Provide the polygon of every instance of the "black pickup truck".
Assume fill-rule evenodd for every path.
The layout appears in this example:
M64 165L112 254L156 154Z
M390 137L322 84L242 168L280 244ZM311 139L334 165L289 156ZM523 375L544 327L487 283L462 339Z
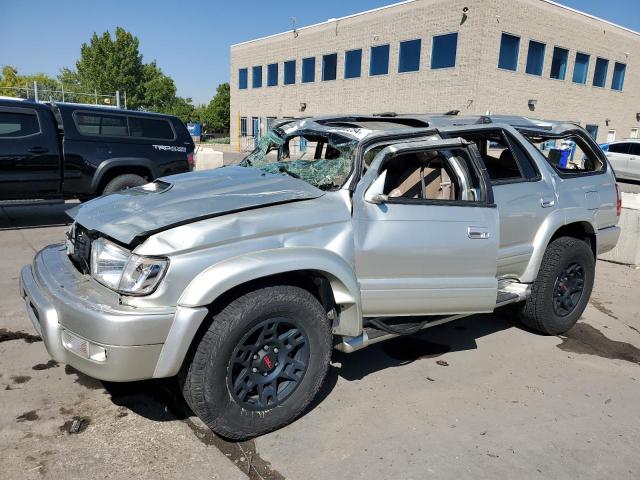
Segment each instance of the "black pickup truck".
M77 104L61 103L42 104L30 101L13 100L0 98L0 205L43 202L73 198L83 200L146 183L158 177L189 171L193 168L194 144L183 122L174 116Z

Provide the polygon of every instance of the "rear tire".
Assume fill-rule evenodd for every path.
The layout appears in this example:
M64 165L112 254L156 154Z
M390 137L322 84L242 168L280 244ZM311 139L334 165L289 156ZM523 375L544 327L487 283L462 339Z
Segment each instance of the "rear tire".
M112 193L134 187L140 186L145 184L149 182L143 177L135 174L124 174L115 177L107 183L102 192L103 196L104 195Z
M180 379L185 399L193 411L218 435L233 440L241 440L257 436L282 427L297 418L311 402L318 392L328 370L332 345L331 329L324 309L314 296L304 289L292 286L272 286L249 292L232 301L215 317L180 373Z
M547 335L555 335L563 333L572 328L585 310L592 290L595 273L595 261L593 253L589 245L584 241L571 237L561 237L552 241L545 252L537 278L533 284L531 295L520 309L520 319L525 326Z

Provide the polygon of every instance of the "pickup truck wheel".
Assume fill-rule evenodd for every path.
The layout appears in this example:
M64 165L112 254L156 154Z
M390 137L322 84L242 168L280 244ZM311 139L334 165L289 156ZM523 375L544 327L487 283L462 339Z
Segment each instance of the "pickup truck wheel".
M237 440L250 438L279 428L293 421L310 403L318 392L327 372L332 346L331 329L324 309L314 296L304 289L292 286L272 286L250 292L232 301L216 316L196 347L191 359L183 368L180 377L185 399L195 413L215 432L225 438Z
M149 182L143 177L135 174L124 174L115 177L107 183L102 192L103 195L138 186L144 185Z
M595 262L592 250L586 242L572 237L560 237L549 244L545 252L537 278L532 287L531 295L521 308L520 317L523 325L547 335L555 335L563 333L572 328L585 310L592 290L595 272Z

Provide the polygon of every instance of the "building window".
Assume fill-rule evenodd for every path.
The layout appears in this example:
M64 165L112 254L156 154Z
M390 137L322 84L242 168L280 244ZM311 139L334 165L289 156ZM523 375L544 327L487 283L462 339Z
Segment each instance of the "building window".
M248 83L248 69L246 68L240 68L238 72L238 81L239 89L247 89Z
M598 129L598 125L588 124L585 127L586 130L589 134L594 140L597 140Z
M609 61L606 59L598 57L596 61L593 79L593 86L600 87L605 87Z
M572 80L575 83L582 84L586 84L589 65L589 61L590 57L588 54L577 52L575 59L574 70Z
M270 131L273 127L273 123L276 121L277 117L272 116L268 116L267 118L266 116L266 127L267 131Z
M267 65L267 86L277 86L278 84L278 63L275 63Z
M370 76L383 75L388 74L389 58L389 46L387 43L386 45L382 45L371 47L370 72Z
M624 81L626 69L626 64L615 62L612 80L611 89L621 91L623 88Z
M247 118L245 117L241 117L240 120L240 136L242 137L246 137L247 135Z
M295 84L296 70L296 60L284 61L284 84L286 85Z
M516 71L518 62L520 37L506 33L502 33L499 56L498 68L507 70Z
M568 50L560 47L554 47L550 76L550 78L554 79L563 80L566 78L566 74L568 62Z
M632 139L636 139L638 138L639 130L638 128L631 128L630 133L630 137L628 137Z
M545 50L547 46L543 43L532 40L530 40L528 50L526 66L526 73L533 75L541 76L543 71Z
M323 55L322 74L322 80L325 81L336 80L337 72L337 53Z
M258 88L262 87L262 66L256 66L252 67L252 88Z
M431 69L435 69L455 67L457 52L457 40L458 36L457 32L447 34L434 36L432 42Z
M357 49L345 52L345 78L357 78L361 76L362 49Z
M302 83L309 83L315 81L315 57L309 57L302 60Z
M616 130L614 129L610 129L609 131L608 129L606 143L610 143L614 141L615 141L616 135Z
M400 73L418 71L420 66L421 46L421 39L417 39L400 42L398 72Z

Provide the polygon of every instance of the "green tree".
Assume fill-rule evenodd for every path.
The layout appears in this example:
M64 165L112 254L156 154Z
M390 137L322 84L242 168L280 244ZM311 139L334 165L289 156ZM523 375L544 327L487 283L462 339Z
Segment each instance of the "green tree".
M42 98L46 98L45 95L53 95L52 91L60 89L59 82L43 73L38 73L31 75L20 75L15 67L8 65L4 65L0 77L0 87L11 87L9 88L0 88L0 94L8 96L27 98L27 87L29 90L29 97L33 97L33 92L34 82L38 82L38 87L42 95Z
M142 56L139 52L139 39L120 27L117 27L113 39L109 31L105 31L100 37L94 32L89 44L83 43L81 47L80 58L76 63L78 81L82 87L90 92L96 90L100 93L114 93L117 89L121 92L127 91L128 103L129 108L137 108L144 105L144 66L142 62Z
M215 96L206 107L199 110L200 121L210 130L218 132L226 132L229 130L230 116L230 85L227 83L222 83L217 87Z

